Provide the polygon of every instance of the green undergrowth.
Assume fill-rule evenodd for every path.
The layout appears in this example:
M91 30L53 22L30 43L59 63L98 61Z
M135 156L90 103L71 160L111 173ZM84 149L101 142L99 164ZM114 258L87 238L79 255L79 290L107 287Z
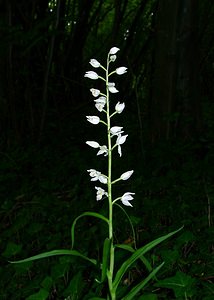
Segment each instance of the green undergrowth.
M33 147L24 149L18 148L14 150L0 153L1 159L0 185L1 199L0 213L1 223L0 248L1 252L0 281L0 299L5 300L11 299L44 300L79 300L96 299L94 295L104 295L105 285L98 285L93 279L99 277L98 270L82 259L68 256L62 256L20 264L10 265L8 261L25 258L45 251L62 248L71 249L70 227L74 218L84 211L95 209L99 212L105 213L105 203L101 206L97 204L85 171L91 167L91 161L85 161L82 155L86 149L81 145L70 145L69 141L67 145L38 149ZM129 209L129 214L135 228L137 248L158 237L184 225L184 229L174 238L165 242L145 256L152 267L165 263L154 280L137 296L135 300L176 299L198 299L209 300L214 299L214 253L213 206L214 194L212 166L214 156L211 150L207 150L202 159L199 144L190 145L171 145L168 152L165 144L150 152L148 162L143 162L137 166L136 175L131 184L136 192L136 203L134 208ZM102 245L106 235L107 228L99 221L87 217L78 223L76 235L76 247L89 257L99 259L102 255ZM140 282L147 272L143 263L137 262L129 269L118 291L120 300L129 291L133 281ZM128 222L118 209L115 220L115 239L118 243L134 245L133 236ZM126 251L116 251L116 260L119 265L128 255Z

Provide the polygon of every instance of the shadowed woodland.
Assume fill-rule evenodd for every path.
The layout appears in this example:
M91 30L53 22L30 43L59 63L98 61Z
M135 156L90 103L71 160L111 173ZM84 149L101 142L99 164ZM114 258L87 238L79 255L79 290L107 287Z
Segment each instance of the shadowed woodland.
M183 231L151 252L147 258L154 267L160 260L166 263L157 276L136 299L199 299L214 300L214 231L213 226L214 194L214 37L214 2L207 0L109 0L105 1L91 0L6 0L0 0L0 190L1 194L0 211L0 244L1 254L0 277L0 299L63 300L93 299L95 291L94 280L97 275L95 270L81 259L60 257L12 266L8 261L26 257L48 250L70 247L70 227L73 219L85 210L105 211L105 202L97 202L86 170L103 164L104 159L98 160L84 142L90 138L102 138L102 130L96 130L87 124L85 116L94 113L93 100L89 91L94 83L84 78L84 73L90 69L89 60L95 58L104 63L109 49L115 46L120 48L116 65L129 67L127 74L118 79L117 85L120 92L118 101L127 103L122 122L129 136L121 158L114 161L114 168L120 171L126 166L136 171L127 187L136 192L132 208L126 208L136 230L136 245L140 246L159 236L184 225ZM86 218L80 222L77 238L79 249L87 252L90 257L99 256L106 229L99 222ZM115 222L115 238L119 243L130 244L134 241L128 224L119 210ZM133 280L141 280L145 271L135 264L124 280L121 289L128 289Z

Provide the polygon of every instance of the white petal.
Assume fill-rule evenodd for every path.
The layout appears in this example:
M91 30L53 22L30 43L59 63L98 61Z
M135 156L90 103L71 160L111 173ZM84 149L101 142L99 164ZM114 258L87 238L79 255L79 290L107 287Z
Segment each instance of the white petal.
M118 135L118 137L116 143L118 145L120 145L124 143L125 142L128 135L123 135L125 136Z
M97 124L100 122L100 118L96 116L86 116L88 122L89 122L96 125Z
M102 175L101 174L101 172L97 171L94 169L90 169L86 171L90 172L89 173L90 177L94 177L97 178L92 180L98 180L98 176Z
M98 155L104 154L104 156L107 156L108 155L108 151L107 146L103 145L104 146L100 146L100 149L97 154Z
M95 187L95 188L97 191L97 196L96 197L97 201L101 200L103 196L107 196L108 198L108 193L103 189L99 187Z
M95 80L99 78L98 74L96 72L92 71L87 71L84 76L85 77L89 77L87 78L94 79Z
M93 177L96 171L95 169L90 169L86 171L90 173L88 174L92 177Z
M136 194L131 192L128 192L124 193L124 195L122 197L123 200L128 200L129 201L133 199L134 198L130 195L134 195Z
M106 97L102 96L100 97L99 98L94 100L94 102L99 103L101 103L105 105L106 103Z
M108 88L111 93L115 93L119 92L115 87L115 83L113 82L109 82L108 84Z
M97 142L93 141L88 141L85 143L94 148L99 148L100 146Z
M95 59L91 59L89 63L95 68L96 68L100 67L100 63Z
M95 104L95 108L96 107L98 111L102 112L102 111L104 107L104 105L100 103L96 103L98 104Z
M126 200L121 200L124 205L127 206L133 207L133 205Z
M95 106L98 110L98 111L102 112L103 109L106 103L106 97L102 96L97 99L93 101L96 103Z
M110 129L110 133L113 135L117 135L122 132L123 127L118 126L114 126Z
M132 170L130 171L128 171L122 174L120 177L122 180L126 180L130 178L134 171Z
M112 86L108 87L109 91L109 92L114 93L118 93L119 91L114 87L110 87Z
M97 177L94 177L90 180L92 181L96 181L100 178Z
M121 157L122 156L122 152L121 147L122 146L118 145L118 153L120 156Z
M109 52L109 54L113 55L117 53L120 49L116 47L112 47Z
M119 75L121 75L127 72L127 68L125 67L120 67L116 69L116 73Z

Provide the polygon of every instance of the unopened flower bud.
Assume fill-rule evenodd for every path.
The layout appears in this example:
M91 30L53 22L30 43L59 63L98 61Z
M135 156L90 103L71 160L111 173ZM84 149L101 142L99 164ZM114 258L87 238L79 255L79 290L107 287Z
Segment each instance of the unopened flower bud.
M109 54L113 55L117 53L120 49L116 47L112 47L109 52Z
M96 68L100 67L100 63L95 59L91 59L89 63L95 68Z
M130 178L134 171L132 170L130 171L128 171L122 174L120 177L122 180L128 180Z
M118 102L115 107L115 109L118 114L122 113L122 111L123 111L125 107L125 103L122 103Z

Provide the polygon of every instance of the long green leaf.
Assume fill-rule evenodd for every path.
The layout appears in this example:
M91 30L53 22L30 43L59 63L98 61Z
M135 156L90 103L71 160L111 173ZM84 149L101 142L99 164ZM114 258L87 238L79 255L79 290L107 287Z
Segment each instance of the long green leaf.
M161 269L164 264L164 261L163 263L154 269L143 281L138 284L133 288L132 289L123 299L124 300L130 300L134 298L138 292L140 292L141 289L154 277L155 277L156 273Z
M106 300L106 298L94 297L90 298L88 299L90 300Z
M108 266L109 260L109 255L110 251L111 241L109 238L106 238L104 242L103 250L102 265L102 271L101 282L105 282L104 281L106 278Z
M165 240L169 238L181 230L184 227L182 227L177 230L170 233L159 238L158 238L144 246L137 250L132 254L130 258L129 258L122 264L120 268L117 272L115 278L113 282L113 288L115 292L123 276L129 267L138 259L147 252Z
M133 252L137 251L130 246L125 244L116 244L115 247L125 250L130 251L128 252L135 253ZM148 260L142 255L139 259L141 260L149 272L153 271L152 270L152 267Z
M135 232L134 227L130 218L128 214L123 207L118 204L119 203L113 203L120 208L126 216L130 224L132 230L133 240L134 246L136 250L136 236Z
M69 250L64 249L60 250L54 250L39 254L22 260L14 261L10 261L10 263L21 263L38 260L39 259L50 257L60 255L71 255L81 257L81 258L90 262L95 265L97 264L96 260L95 259L91 259L86 256L75 250Z
M85 216L91 216L97 218L98 218L104 221L105 221L108 225L109 221L107 218L100 214L95 212L85 212L83 213L76 218L75 219L73 222L71 229L71 233L72 247L71 246L72 250L74 246L74 240L75 242L74 236L75 228L77 221L81 218Z

